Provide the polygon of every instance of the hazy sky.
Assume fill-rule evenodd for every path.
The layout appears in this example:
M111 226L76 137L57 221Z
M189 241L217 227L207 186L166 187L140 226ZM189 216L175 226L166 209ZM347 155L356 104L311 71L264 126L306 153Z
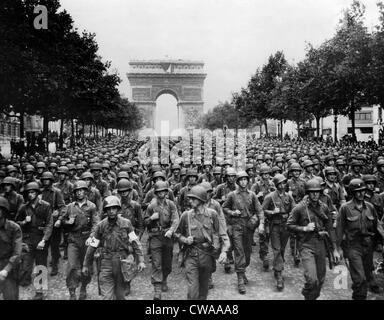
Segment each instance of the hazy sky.
M120 86L120 92L130 98L130 89L126 75L129 59L161 59L167 56L176 59L195 59L204 61L207 73L204 89L205 111L219 102L230 98L232 93L246 85L252 74L267 61L268 56L278 50L283 50L289 62L297 62L304 57L306 42L316 45L333 35L343 10L351 4L352 0L191 0L61 0L62 5L72 16L78 29L96 33L96 39L99 45L99 52L104 59L112 61L112 65L118 72L123 80ZM365 0L367 26L372 27L377 23L378 11L376 7L376 0ZM171 115L167 109L157 114ZM167 100L158 107L167 108ZM172 109L175 117L176 110L173 105Z

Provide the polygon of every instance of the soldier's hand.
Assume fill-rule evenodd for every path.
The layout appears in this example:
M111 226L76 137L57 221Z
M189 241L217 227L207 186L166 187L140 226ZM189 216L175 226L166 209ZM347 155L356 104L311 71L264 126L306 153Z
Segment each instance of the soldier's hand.
M61 226L61 220L57 220L54 225L54 227L56 227L57 228Z
M59 212L58 210L54 210L52 214L52 217L56 218L57 216L58 218Z
M338 264L341 260L341 256L337 249L335 249L333 254L335 259L335 262Z
M240 210L235 210L234 213L235 216L240 216L241 214Z
M138 270L139 272L143 271L146 267L144 262L140 262L138 265Z
M92 240L92 237L88 237L85 243L86 246L89 246Z
M89 275L89 268L87 266L83 266L82 270L82 274L86 277L90 276Z
M220 264L224 264L227 258L227 256L226 252L221 252L220 257L219 255L218 261Z
M165 237L170 238L172 237L172 232L173 231L169 230L165 233Z
M263 197L263 195L264 195L262 191L260 191L257 195L258 198Z
M150 218L151 220L155 220L159 219L159 214L160 213L156 212L152 214Z
M264 225L260 224L258 229L258 233L260 234L264 234L265 230L264 227Z
M188 237L187 237L185 242L188 246L189 245L193 244L194 239L192 238L194 237L190 236Z
M315 224L312 222L310 223L306 226L304 227L304 231L306 232L310 232L314 231L315 227Z
M39 250L43 250L45 246L45 240L42 240L38 243L37 248Z
M344 259L344 253L342 249L341 248L337 250L339 255L339 259L340 261Z
M280 213L280 208L275 208L273 212L273 214L277 214Z
M3 269L3 270L0 271L0 281L4 281L7 277L8 275L8 271Z

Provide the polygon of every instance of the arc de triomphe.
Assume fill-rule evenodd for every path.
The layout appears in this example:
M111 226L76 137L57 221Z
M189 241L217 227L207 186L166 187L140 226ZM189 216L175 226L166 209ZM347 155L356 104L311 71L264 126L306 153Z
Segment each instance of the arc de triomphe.
M159 96L165 93L173 95L177 99L178 117L178 128L183 128L188 129L193 128L197 118L203 111L203 87L206 76L204 68L204 62L200 61L176 60L134 60L129 62L129 71L127 75L132 92L132 100L143 113L146 127L154 129L156 101Z

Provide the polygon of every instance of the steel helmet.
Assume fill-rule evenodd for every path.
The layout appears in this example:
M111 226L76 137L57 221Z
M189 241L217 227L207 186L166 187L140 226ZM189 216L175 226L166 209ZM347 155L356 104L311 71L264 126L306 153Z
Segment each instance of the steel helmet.
M210 183L206 181L201 183L200 182L200 186L204 187L206 191L206 192L210 192L213 191L213 187L212 187L211 183Z
M259 155L256 157L256 161L263 161L264 159L263 155Z
M221 174L222 172L222 171L221 167L217 166L216 166L213 171L213 174Z
M228 168L226 171L226 176L236 176L237 174L235 169L233 168Z
M154 172L154 173L152 177L152 180L155 180L157 178L161 178L165 181L166 180L166 176L164 172L162 171L158 171Z
M1 196L0 197L0 208L1 208L5 209L7 213L9 212L10 208L8 200L5 197Z
M212 168L212 163L209 161L204 161L203 167L204 166L211 166Z
M305 160L303 163L303 167L306 168L308 167L313 166L313 162L310 160Z
M273 182L276 187L279 186L277 185L283 182L286 182L287 180L287 178L282 174L276 174L273 178Z
M283 162L281 163L285 162L284 161L282 157L277 157L275 161L275 163Z
M16 187L15 179L11 177L7 176L9 177L5 177L2 182L1 184L4 185L9 184L13 186L15 189Z
M384 159L380 159L377 163L377 168L382 167L380 166L384 166Z
M351 180L348 186L348 188L351 192L360 191L366 190L366 186L363 180L356 178Z
M94 178L93 174L87 171L87 172L82 173L82 174L80 178L81 180L90 179L94 180Z
M139 166L138 162L134 161L131 162L131 167L138 166Z
M53 162L52 161L49 165L49 168L57 168L58 167L57 163Z
M196 170L195 169L192 169L188 170L186 175L187 177L187 178L191 176L196 176L194 177L198 178L198 174Z
M377 182L377 180L375 176L373 175L367 174L369 175L363 175L363 179L361 179L365 182L363 183L372 183L372 181L375 185Z
M8 174L12 172L16 172L18 171L15 166L11 165L8 165L6 168L6 170Z
M346 163L344 159L337 159L336 161L336 165L340 166L341 165L346 165ZM383 164L384 166L384 161Z
M335 174L337 173L335 168L333 167L326 167L324 170L325 175Z
M102 165L99 163L92 163L90 167L90 171L102 171Z
M104 199L103 208L106 209L112 207L116 207L121 208L121 204L120 199L116 196L109 196Z
M88 189L88 187L86 181L82 180L79 180L74 183L73 192L74 190L74 192L79 189Z
M129 191L133 189L133 185L131 181L127 179L123 178L121 178L117 184L117 188L118 192L120 192Z
M271 168L268 166L263 166L265 165L261 166L260 170L259 174L260 172L260 175L265 174L270 174L271 172Z
M130 180L129 179L129 174L125 171L120 171L117 176L117 180L124 179Z
M131 169L130 165L126 164L124 164L120 166L120 172L130 172L131 170Z
M274 166L273 168L272 166L271 172L274 173L278 172L282 172L282 169L280 167L276 166Z
M25 173L30 172L35 172L35 169L33 165L27 164L24 169L24 171Z
M312 179L311 179L306 182L305 183L305 191L306 193L316 191L322 191L321 184L319 180L315 178L314 178Z
M190 198L195 198L205 203L206 203L208 199L206 190L203 186L199 185L195 185L197 186L192 187L190 191L187 195Z
M248 172L246 171L250 170L254 168L253 164L249 163L245 165L247 166L246 167L245 171Z
M46 164L44 162L40 161L41 162L37 162L36 167L36 169L43 168L41 169L46 169Z
M157 181L154 186L154 191L155 193L163 191L168 191L168 189L169 187L167 182L163 181Z
M58 169L57 173L60 174L64 174L68 175L69 171L69 170L67 166L60 166Z
M39 192L40 192L40 187L38 183L36 182L31 182L26 185L24 190L27 191L33 190Z
M110 166L109 163L105 162L102 164L102 169L106 169L110 170Z
M295 162L296 163L292 163L289 169L290 173L292 171L300 171L301 173L302 169L299 163Z
M85 166L84 168L83 164L77 164L75 169L78 170L85 170Z
M172 164L171 169L171 171L177 170L181 170L181 169L180 165L176 164Z
M326 186L324 185L326 184L322 177L318 176L317 176L313 178L316 179L320 182L321 187L322 186Z
M238 173L236 177L236 182L238 183L239 180L245 177L249 182L249 177L247 173L245 171L242 171L238 172Z
M48 172L44 172L41 177L40 180L49 180L53 181L55 180L53 174L51 172L47 171Z
M351 167L358 166L362 167L362 165L360 161L356 160L352 160L350 164Z

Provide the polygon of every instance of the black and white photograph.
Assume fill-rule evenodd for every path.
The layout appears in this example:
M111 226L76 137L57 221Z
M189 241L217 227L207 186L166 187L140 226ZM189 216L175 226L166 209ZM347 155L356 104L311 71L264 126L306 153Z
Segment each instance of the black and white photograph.
M202 316L226 316L235 318L245 314L243 300L384 300L384 0L59 0L1 0L0 5L0 300L46 300L112 300L145 301L139 310L140 318Z

